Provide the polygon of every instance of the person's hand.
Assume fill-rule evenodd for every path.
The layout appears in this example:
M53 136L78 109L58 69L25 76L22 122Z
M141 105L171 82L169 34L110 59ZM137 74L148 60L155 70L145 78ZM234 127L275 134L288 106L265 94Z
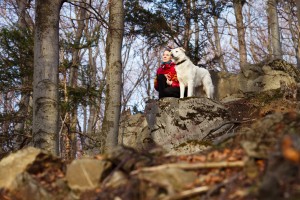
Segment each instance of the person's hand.
M166 83L171 86L172 85L172 81L171 81L167 79Z
M169 74L164 74L167 79L167 80L171 80L171 78Z

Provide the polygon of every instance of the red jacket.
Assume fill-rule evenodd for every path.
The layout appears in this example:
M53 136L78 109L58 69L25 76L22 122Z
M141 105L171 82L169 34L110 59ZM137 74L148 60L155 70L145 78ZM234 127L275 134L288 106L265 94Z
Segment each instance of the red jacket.
M156 77L154 81L154 87L157 91L158 89L158 87L157 76L161 74L167 74L169 75L171 79L170 80L172 81L172 85L170 86L175 87L179 87L179 82L177 78L177 75L175 69L175 63L171 62L169 63L165 63L160 65L160 66L157 70Z

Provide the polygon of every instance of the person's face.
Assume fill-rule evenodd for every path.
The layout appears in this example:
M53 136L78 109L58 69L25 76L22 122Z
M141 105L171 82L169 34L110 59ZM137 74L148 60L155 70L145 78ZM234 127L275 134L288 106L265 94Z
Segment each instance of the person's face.
M164 51L162 58L163 63L164 62L167 62L171 60L172 56L171 57L171 52L167 51Z

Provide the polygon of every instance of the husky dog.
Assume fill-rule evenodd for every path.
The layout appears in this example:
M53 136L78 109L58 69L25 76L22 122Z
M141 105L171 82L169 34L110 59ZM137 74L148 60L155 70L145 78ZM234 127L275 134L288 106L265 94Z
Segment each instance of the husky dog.
M185 51L182 47L178 47L180 48L171 49L172 56L174 61L176 64L175 71L176 69L178 79L180 86L180 98L184 98L185 87L188 87L188 97L190 97L194 95L194 90L199 87L202 86L203 90L204 90L207 97L212 99L213 97L214 92L214 88L210 74L208 70L194 65L188 57L186 56Z

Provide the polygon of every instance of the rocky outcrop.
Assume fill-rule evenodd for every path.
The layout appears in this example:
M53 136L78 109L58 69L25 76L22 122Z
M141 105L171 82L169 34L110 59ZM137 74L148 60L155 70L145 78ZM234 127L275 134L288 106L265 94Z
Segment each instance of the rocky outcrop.
M182 99L172 98L165 98L160 100L154 100L147 102L144 115L128 115L125 122L121 126L123 138L123 144L139 150L146 150L155 146L161 147L170 154L183 154L194 153L207 148L209 138L218 136L223 134L232 124L229 123L230 117L225 107L213 100L206 98L186 98Z
M223 100L230 96L240 97L247 93L254 93L277 89L280 88L282 83L286 85L294 85L300 81L300 73L297 68L290 64L282 60L273 60L260 64L250 64L246 66L242 73L235 74L231 73L221 72L212 72L213 81L216 88L216 98L219 100Z

